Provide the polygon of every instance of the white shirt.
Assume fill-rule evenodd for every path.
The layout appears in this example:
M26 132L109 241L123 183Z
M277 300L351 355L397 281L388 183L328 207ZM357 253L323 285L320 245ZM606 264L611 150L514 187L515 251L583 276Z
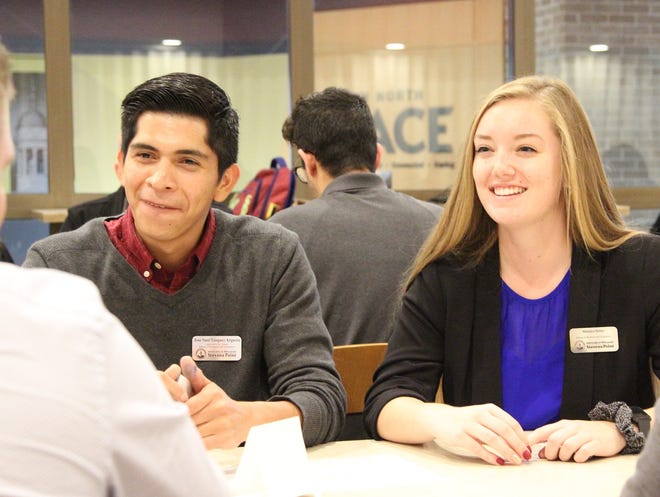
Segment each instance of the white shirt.
M0 496L141 496L224 496L229 494L226 483L209 459L185 406L171 399L146 355L117 319L104 308L96 287L87 280L50 269L23 269L11 264L0 263L0 449Z

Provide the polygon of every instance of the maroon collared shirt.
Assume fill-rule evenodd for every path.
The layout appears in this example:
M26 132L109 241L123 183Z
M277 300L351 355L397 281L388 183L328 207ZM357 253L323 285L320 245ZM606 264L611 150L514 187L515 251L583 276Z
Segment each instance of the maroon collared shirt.
M207 256L214 238L216 229L215 214L211 208L201 238L193 251L182 265L174 271L170 271L160 264L149 251L137 234L130 206L121 217L105 220L105 226L111 241L120 253L135 270L151 285L167 294L173 294L183 287L192 279Z

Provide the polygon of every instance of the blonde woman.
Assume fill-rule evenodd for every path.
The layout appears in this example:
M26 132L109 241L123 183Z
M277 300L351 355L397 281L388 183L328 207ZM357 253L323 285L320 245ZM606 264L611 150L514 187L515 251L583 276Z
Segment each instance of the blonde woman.
M421 250L411 270L388 351L365 401L365 423L372 436L409 444L433 440L493 464L519 463L531 457L532 445L541 444L540 457L581 462L593 457L640 451L651 420L646 411L654 402L649 360L656 375L660 375L660 238L626 229L609 188L587 116L570 88L560 80L535 76L513 80L490 93L473 120L458 177L442 218ZM444 403L433 402L441 377Z

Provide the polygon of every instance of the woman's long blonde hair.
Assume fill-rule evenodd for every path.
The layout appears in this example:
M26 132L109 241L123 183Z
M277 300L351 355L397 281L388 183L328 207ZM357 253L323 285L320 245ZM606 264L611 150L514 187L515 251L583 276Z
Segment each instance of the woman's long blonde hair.
M497 242L497 225L488 215L478 199L472 173L475 152L473 143L476 130L485 112L498 102L510 99L532 99L539 103L546 112L560 140L563 183L563 194L569 240L589 251L606 251L614 248L638 233L625 227L608 184L600 158L591 126L584 110L572 90L562 81L554 78L539 76L530 76L520 78L500 86L487 97L474 117L465 145L458 175L440 220L420 250L408 274L405 287L431 262L450 253L465 267L473 267L480 263L485 255Z

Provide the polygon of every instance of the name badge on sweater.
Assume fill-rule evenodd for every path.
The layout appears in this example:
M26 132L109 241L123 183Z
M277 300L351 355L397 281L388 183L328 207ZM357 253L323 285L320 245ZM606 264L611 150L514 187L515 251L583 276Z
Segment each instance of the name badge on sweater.
M618 334L617 328L613 326L606 326L604 327L596 327L574 328L570 329L569 334L571 352L576 353L589 353L614 352L619 349Z
M194 336L192 339L192 356L195 361L238 361L241 359L242 347L242 341L240 336Z

